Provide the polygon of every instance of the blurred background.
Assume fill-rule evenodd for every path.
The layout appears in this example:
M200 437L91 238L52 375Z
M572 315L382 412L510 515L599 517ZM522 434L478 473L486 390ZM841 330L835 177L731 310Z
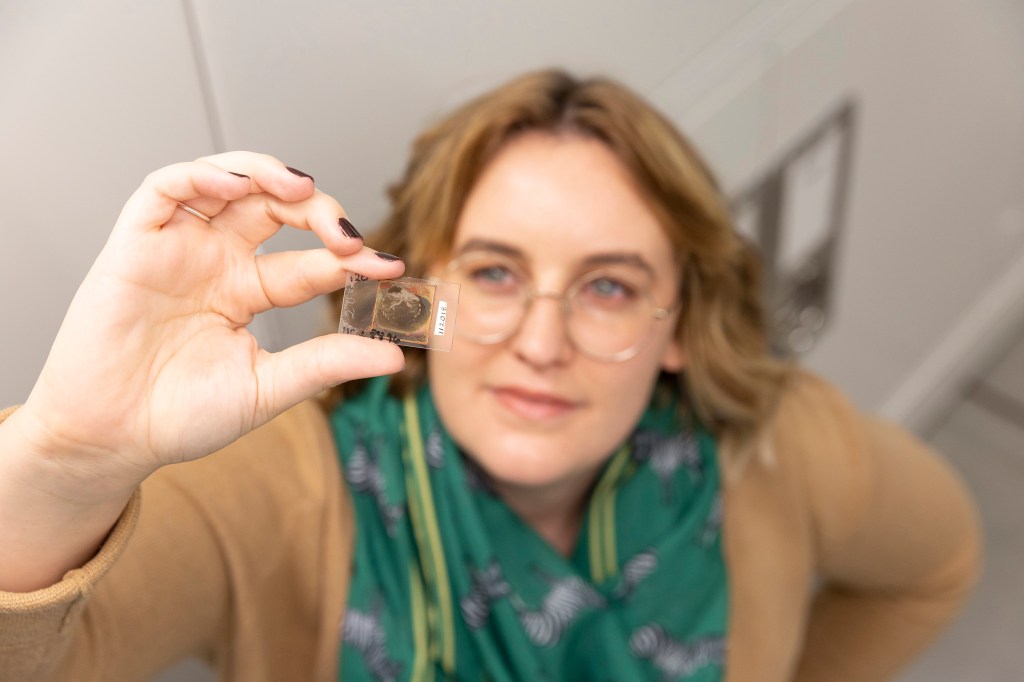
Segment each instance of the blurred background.
M1024 679L1024 299L1024 0L689 0L685 2L560 0L392 2L294 0L286 4L195 0L103 1L2 0L0 8L0 190L4 214L0 229L0 406L20 402L30 390L68 303L103 243L124 201L149 171L166 164L229 149L263 150L315 176L319 187L341 199L356 226L369 233L385 211L384 187L400 175L413 134L454 105L523 71L547 65L618 78L648 97L686 132L715 168L742 230L760 244L768 270L777 347L839 385L861 408L904 424L937 446L963 474L983 509L988 558L984 579L960 620L902 681ZM271 350L321 333L333 324L315 303L258 317L253 330ZM190 661L161 676L161 682L212 680L202 665ZM272 250L313 246L307 234L286 230L267 246Z

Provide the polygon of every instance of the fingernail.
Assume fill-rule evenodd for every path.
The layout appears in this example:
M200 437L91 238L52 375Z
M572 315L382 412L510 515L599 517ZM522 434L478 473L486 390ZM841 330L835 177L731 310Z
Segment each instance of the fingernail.
M291 167L286 166L287 170L296 175L302 177L308 178L315 182L314 178L310 175L306 173Z
M230 171L228 172L237 177L246 179L250 179L250 176Z
M399 256L377 251L376 255L383 260L390 262L402 260Z
M363 239L363 237L350 221L346 218L343 217L338 220L341 231L349 238Z

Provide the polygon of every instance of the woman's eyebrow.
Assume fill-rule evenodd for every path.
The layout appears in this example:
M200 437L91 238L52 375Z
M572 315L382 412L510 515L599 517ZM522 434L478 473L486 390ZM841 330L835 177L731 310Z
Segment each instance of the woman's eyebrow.
M653 268L641 255L634 253L629 253L613 252L615 253L597 254L586 257L582 262L583 266L587 267L595 265L602 265L617 264L634 266L644 270L653 277L655 273Z
M506 256L520 260L525 260L522 251L513 246L500 242L476 238L467 241L455 252L454 256L458 256L471 251L490 251L499 253Z
M653 277L654 269L640 254L625 252L612 252L589 255L580 262L581 269L602 265L626 265L636 267L643 270ZM521 250L506 243L478 238L468 239L455 253L455 257L471 251L487 251L499 253L513 259L523 262L528 262L527 258Z

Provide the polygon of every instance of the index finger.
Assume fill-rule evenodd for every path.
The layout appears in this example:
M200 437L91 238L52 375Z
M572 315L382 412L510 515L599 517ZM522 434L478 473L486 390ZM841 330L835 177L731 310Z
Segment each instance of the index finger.
M234 151L200 158L196 161L212 164L230 172L243 174L249 177L253 183L252 192L264 192L284 201L291 202L301 201L310 197L314 190L314 178L305 172L286 165L278 159L270 155L241 151Z
M169 165L150 173L125 204L117 223L122 228L149 229L158 228L170 220L180 201L207 215L215 215L230 201L241 198L251 192L266 192L286 201L301 201L314 193L313 179L306 174L289 168L273 157L246 152L233 152L188 162Z
M284 225L314 233L328 249L338 255L345 255L357 252L363 246L363 237L349 220L343 206L333 197L317 189L307 200L293 202L283 201L269 194L252 195L232 203L221 213L223 220L216 226L234 232L246 240L255 248L268 239Z

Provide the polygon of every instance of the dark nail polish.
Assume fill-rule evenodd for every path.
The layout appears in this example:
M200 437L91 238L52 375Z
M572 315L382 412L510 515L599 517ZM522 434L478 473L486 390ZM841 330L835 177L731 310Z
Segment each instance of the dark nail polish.
M314 178L310 175L306 173L291 167L286 167L288 171L298 176L308 178L315 182Z
M363 237L350 221L343 217L338 220L341 231L349 238L363 239Z
M399 256L377 251L376 255L383 260L390 262L402 260Z
M237 177L246 179L250 179L250 176L230 171L228 172Z

